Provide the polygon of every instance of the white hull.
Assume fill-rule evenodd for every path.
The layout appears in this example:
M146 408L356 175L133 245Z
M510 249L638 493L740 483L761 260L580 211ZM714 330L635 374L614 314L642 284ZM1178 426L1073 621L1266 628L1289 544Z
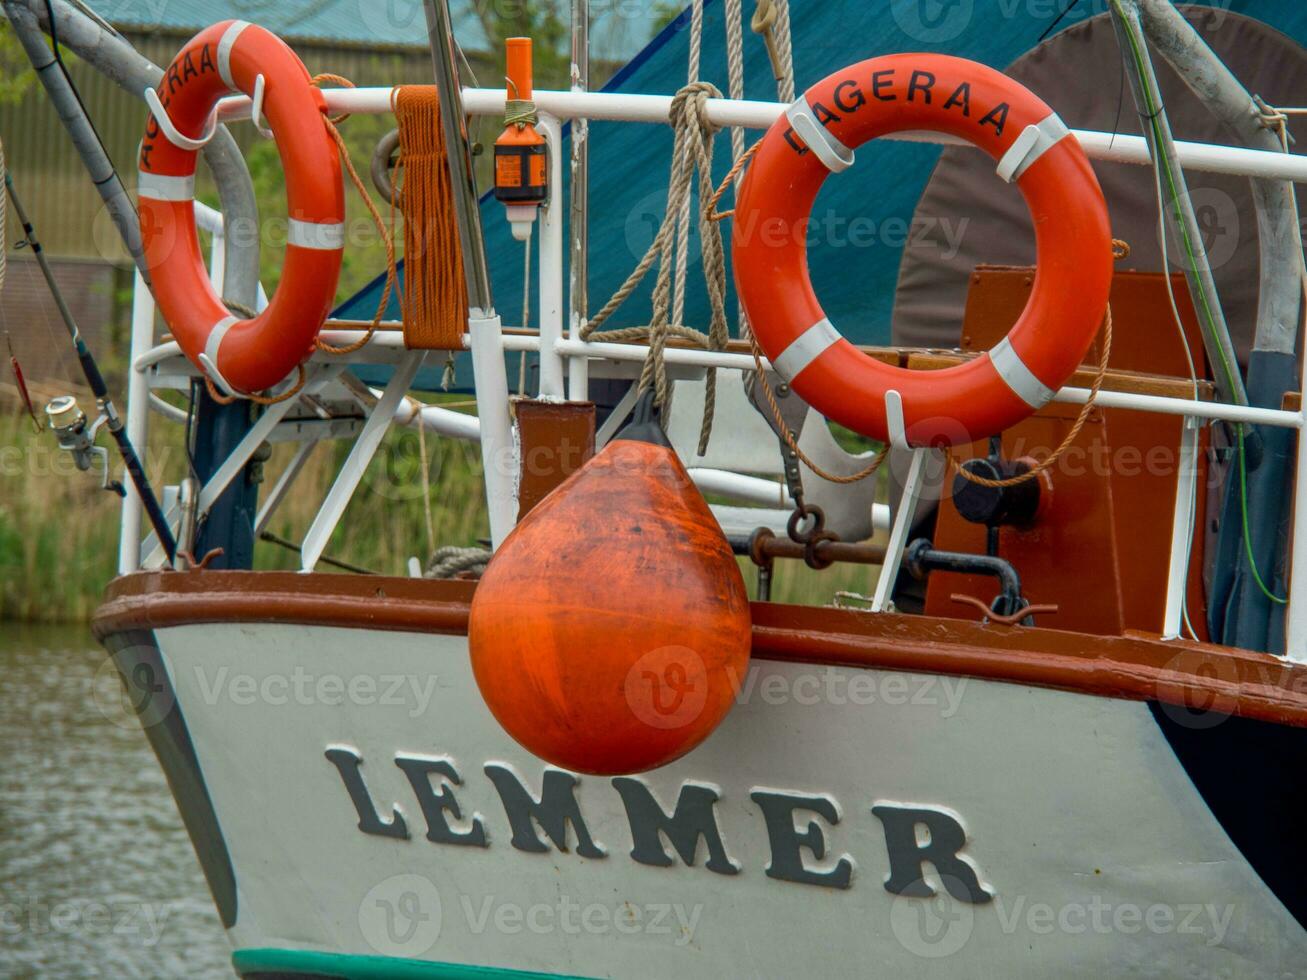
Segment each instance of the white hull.
M485 708L472 678L465 637L274 624L207 624L154 630L235 877L234 921L229 931L238 969L256 973L270 949L404 959L579 976L1220 977L1299 975L1307 958L1307 935L1228 838L1181 767L1146 704L984 680L757 660L726 723L694 753L638 780L670 814L680 799L711 801L723 852L699 838L692 868L666 835L657 839L667 867L650 863L649 817L629 817L623 794L606 777L578 776L572 792L593 848L568 824L566 853L517 805L529 832L516 836L503 788L520 784L539 800L547 767L510 740ZM456 799L460 817L436 805L435 830L398 760L428 774L433 798ZM150 633L135 633L118 660L143 655ZM946 868L913 856L938 844ZM567 804L570 778L557 774L551 790ZM367 796L353 801L346 783L361 774ZM349 959L342 968L374 969L386 961ZM290 956L300 970L328 960ZM643 800L642 786L625 783L626 795Z

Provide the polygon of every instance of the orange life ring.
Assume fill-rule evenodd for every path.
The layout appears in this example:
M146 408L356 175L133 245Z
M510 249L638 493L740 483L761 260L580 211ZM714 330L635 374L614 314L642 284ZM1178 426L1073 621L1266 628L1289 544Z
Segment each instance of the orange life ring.
M259 391L277 384L308 357L335 296L344 243L344 191L337 148L324 126L325 100L297 55L275 34L247 22L229 19L197 33L169 65L157 90L146 91L151 110L140 152L138 194L143 245L157 304L187 357L227 394ZM212 286L199 247L193 204L197 152L214 131L218 101L235 91L252 97L255 122L265 113L275 136L287 187L288 209L287 245L280 284L268 307L250 320L233 317ZM231 234L253 234L254 229L228 229Z
M1046 404L1082 362L1105 315L1112 272L1110 225L1104 197L1085 153L1054 112L1026 88L993 69L964 59L932 54L898 54L870 59L836 73L809 89L768 131L749 167L739 194L732 233L732 261L736 285L755 335L776 369L806 401L832 420L870 437L914 446L958 444L996 434ZM1012 331L985 356L939 371L912 371L868 358L840 335L823 313L809 279L805 235L812 204L827 174L850 166L855 147L879 136L905 130L934 130L965 139L997 159L999 176L1020 187L1034 220L1038 267L1028 305Z

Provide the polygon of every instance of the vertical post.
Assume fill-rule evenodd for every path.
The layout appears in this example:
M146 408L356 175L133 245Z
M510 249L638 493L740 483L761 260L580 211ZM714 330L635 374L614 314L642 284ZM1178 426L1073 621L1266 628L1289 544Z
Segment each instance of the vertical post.
M152 347L155 307L153 296L138 270L134 275L129 362L127 377L126 433L148 475L148 445L149 384L145 374L135 369L136 360ZM119 574L127 574L138 569L140 562L142 511L141 499L131 480L123 480L126 493L123 499L118 569Z
M1307 665L1307 509L1300 505L1292 508L1291 542L1292 546L1287 617L1286 656L1293 662ZM1307 411L1301 412L1297 432L1297 458L1294 496L1300 500L1307 483ZM1303 359L1307 363L1307 352Z
M923 448L911 449L911 460L898 506L895 511L891 532L871 608L875 612L884 612L888 608L901 563L908 536L911 530L924 481L926 462L934 450Z
M571 123L570 193L570 299L569 338L580 341L580 332L588 317L588 120L578 116ZM589 89L589 0L572 0L571 41L571 91L584 92ZM573 356L569 361L569 397L575 401L589 401L588 382L588 360L583 356Z
M1162 639L1175 639L1181 635L1185 599L1187 593L1193 529L1200 420L1190 416L1185 416L1181 436L1168 575Z
M507 379L499 317L481 318L473 317L470 324L470 339L481 436L481 447L492 548L497 549L515 525L517 514L517 467L507 394Z
M539 263L540 335L539 360L540 367L539 394L543 401L561 401L565 399L563 364L556 342L563 337L563 271L562 140L561 128L557 118L541 112L538 116L538 129L548 144L550 195L541 209Z

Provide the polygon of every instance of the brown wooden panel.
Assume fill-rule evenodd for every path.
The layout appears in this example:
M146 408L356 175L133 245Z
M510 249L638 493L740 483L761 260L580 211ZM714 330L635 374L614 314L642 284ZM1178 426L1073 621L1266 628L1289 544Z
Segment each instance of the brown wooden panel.
M1107 635L1130 629L1159 630L1162 624L1182 418L1141 412L1095 409L1066 455L1050 470L1036 526L1000 530L999 555L1014 563L1031 602L1059 604L1060 612L1047 618L1047 626ZM1163 278L1153 273L1119 272L1113 282L1114 341L1110 359L1112 388L1192 398L1184 356ZM961 336L966 347L985 350L1004 335L1025 307L1032 281L1031 269L981 268L974 274ZM1003 453L1010 458L1028 456L1043 460L1059 445L1080 411L1079 406L1051 404L1003 434ZM992 579L934 572L927 587L927 613L978 618L950 600L955 591L991 600L996 592ZM940 505L934 540L938 548L976 553L986 550L985 528L965 522L947 499ZM1191 621L1204 637L1205 603L1201 580L1206 494L1199 490L1188 600ZM1199 330L1181 280L1173 284L1186 331L1196 356L1202 356ZM956 449L958 459L988 455L988 446L980 443ZM1200 488L1206 484L1206 458L1200 460ZM1087 386L1091 372L1082 371L1077 383Z

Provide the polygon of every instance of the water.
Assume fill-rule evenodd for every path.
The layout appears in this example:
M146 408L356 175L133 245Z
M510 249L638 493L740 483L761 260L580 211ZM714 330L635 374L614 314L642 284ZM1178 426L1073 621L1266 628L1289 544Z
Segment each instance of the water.
M158 764L140 727L118 711L120 685L107 657L85 628L35 628L0 622L0 977L231 978L230 951L197 861Z

